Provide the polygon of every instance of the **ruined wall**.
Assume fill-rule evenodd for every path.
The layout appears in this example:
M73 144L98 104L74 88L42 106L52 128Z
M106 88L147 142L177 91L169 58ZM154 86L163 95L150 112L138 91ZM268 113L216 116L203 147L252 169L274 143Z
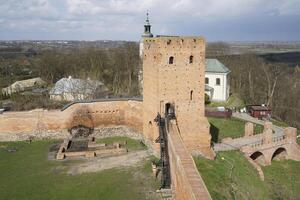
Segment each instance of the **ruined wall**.
M158 113L164 114L166 109L166 104L170 103L174 105L178 124L179 124L181 137L190 151L200 153L208 157L213 157L213 153L210 147L210 143L211 137L209 133L209 124L207 120L204 116L204 86L205 58L205 42L203 38L199 37L160 37L156 38L148 38L144 40L143 69L143 84L144 118L143 130L146 137L153 141L158 137L157 127L153 121ZM170 59L173 61L170 64Z
M176 200L198 200L203 199L207 200L212 199L204 183L190 154L184 145L180 137L177 127L175 123L170 124L168 137L168 141L170 164L171 175L172 189L174 191Z
M37 137L62 138L66 137L68 134L66 130L78 125L82 125L93 128L106 126L123 125L129 126L139 132L142 132L142 101L130 101L107 101L103 102L81 103L74 104L65 110L63 111L57 110L51 111L39 110L35 110L27 112L7 112L1 115L0 116L0 141L6 141L26 139L26 135L33 135Z

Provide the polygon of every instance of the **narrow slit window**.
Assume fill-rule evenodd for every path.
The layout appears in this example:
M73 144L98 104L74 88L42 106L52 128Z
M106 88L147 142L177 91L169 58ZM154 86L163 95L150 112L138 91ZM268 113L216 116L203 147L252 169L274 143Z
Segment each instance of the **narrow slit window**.
M192 54L189 58L189 62L190 64L193 63L193 58Z
M190 93L190 99L192 102L193 98L193 90L191 90Z
M170 57L169 58L169 64L173 64L174 62L174 57L172 56Z

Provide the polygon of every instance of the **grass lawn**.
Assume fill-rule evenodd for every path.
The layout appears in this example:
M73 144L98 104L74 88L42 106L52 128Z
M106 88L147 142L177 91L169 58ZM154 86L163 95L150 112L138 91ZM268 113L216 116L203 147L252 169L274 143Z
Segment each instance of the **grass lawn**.
M212 138L213 142L220 142L223 138L230 137L234 138L243 136L244 134L245 124L246 122L235 118L231 118L227 119L223 118L218 118L208 117L208 120L211 126L210 129L210 133L212 134ZM254 132L255 134L260 133L263 131L263 126L255 124L254 125Z
M269 189L273 192L272 199L293 199L298 200L300 197L300 172L299 174L300 166L300 162L289 160L285 160L281 161L272 161L271 165L266 167L262 167L265 175L265 180Z
M116 137L111 137L100 139L97 140L97 143L101 143L112 144L114 142L125 142L126 140L126 147L128 150L129 151L142 150L146 150L147 148L144 144L139 141L126 137L120 136L114 136Z
M89 199L91 200L96 199L122 200L126 199L135 200L146 199L146 193L150 191L155 191L159 186L159 182L154 179L151 175L150 161L145 161L145 166L139 166L121 169L113 169L95 173L89 173L78 175L69 175L65 173L73 162L84 162L84 160L74 161L69 160L63 161L48 160L48 151L50 146L56 142L50 141L38 141L30 144L23 142L0 143L0 199L19 200L45 200L49 199L53 200L68 199L76 200ZM16 152L10 153L5 149L16 148Z
M231 94L226 102L211 102L206 106L217 107L221 106L226 107L233 107L240 108L245 107L245 104L237 94L232 94L232 96Z
M265 176L265 180L264 182L260 180L255 169L250 164L239 151L230 151L228 152L220 152L214 161L203 158L194 158L196 164L212 197L214 200L225 199L250 199L257 200L286 199L297 200L300 196L300 175L299 171L300 167L300 162L292 161L273 161L271 166L263 167L263 169ZM223 156L224 160L221 159Z
M288 127L289 125L285 122L273 119L271 119L271 121L274 125L282 127Z

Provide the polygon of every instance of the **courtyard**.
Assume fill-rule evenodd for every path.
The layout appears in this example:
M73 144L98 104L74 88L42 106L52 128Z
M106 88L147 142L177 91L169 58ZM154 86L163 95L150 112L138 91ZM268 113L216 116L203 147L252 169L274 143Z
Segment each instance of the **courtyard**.
M59 161L53 159L51 152L59 142L55 141L35 141L30 143L26 142L10 142L0 143L0 189L1 199L29 199L33 200L48 199L92 199L109 199L113 200L122 199L161 199L155 192L160 187L160 181L152 175L151 161L155 158L147 153L147 147L138 141L125 137L110 137L98 142L127 141L128 156L134 154L142 154L139 159L132 162L123 159L123 164L120 163L108 165L107 162L112 158L100 158L90 159L82 158ZM90 169L82 167L90 164L95 163L97 167ZM101 168L101 163L105 164L106 168ZM82 172L74 169L83 168ZM114 161L119 160L116 156Z

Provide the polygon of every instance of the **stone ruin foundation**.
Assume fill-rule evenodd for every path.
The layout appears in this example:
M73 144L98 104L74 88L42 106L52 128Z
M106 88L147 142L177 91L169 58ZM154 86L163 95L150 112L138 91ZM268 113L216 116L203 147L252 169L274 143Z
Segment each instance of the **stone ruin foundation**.
M129 151L125 147L126 143L123 143L115 142L111 145L108 145L104 143L97 144L94 137L90 137L88 138L68 138L64 140L60 147L56 156L57 161L58 160L62 160L66 158L83 157L89 158L98 157L104 157L120 155L125 154Z

